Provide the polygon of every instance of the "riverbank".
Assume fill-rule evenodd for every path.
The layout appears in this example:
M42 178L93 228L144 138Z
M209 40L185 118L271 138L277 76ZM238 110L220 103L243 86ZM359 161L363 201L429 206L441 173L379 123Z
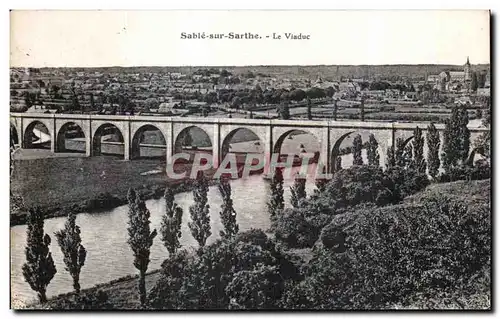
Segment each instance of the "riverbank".
M138 285L138 275L130 275L105 283L99 284L93 287L81 290L80 295L88 296L93 295L97 295L100 290L108 296L107 302L111 309L127 310L140 309ZM73 291L50 298L47 303L43 305L39 303L20 305L11 305L18 310L47 310L62 309L61 305L68 301L73 302L77 296ZM161 268L147 273L145 279L147 292L149 293L161 275ZM306 262L312 257L312 253L311 249L295 249L288 251L292 254ZM196 253L193 248L190 253Z
M138 275L130 275L105 283L99 284L91 288L81 290L81 295L88 295L95 294L100 290L108 295L108 301L114 309L136 309L140 306L138 286ZM52 309L63 300L73 300L77 295L73 292L62 294L52 298L44 305L38 303L25 305L13 305L11 306L19 310L35 310ZM160 270L154 270L146 274L146 288L148 293L155 283L160 277Z
M10 226L25 224L28 209L37 206L43 211L46 218L65 216L70 211L77 213L87 212L93 213L118 207L127 203L126 197L129 188L133 188L140 192L145 199L161 198L167 185L173 188L174 193L190 191L192 186L189 180L175 180L167 177L164 170L165 164L158 160L141 159L132 161L126 161L104 157L91 157L51 158L14 161L14 168L11 180L11 215ZM176 172L186 171L190 172L191 164L176 165ZM141 174L153 171L159 171L162 173L148 174ZM207 171L207 175L212 175L214 171ZM21 197L23 204L18 202Z

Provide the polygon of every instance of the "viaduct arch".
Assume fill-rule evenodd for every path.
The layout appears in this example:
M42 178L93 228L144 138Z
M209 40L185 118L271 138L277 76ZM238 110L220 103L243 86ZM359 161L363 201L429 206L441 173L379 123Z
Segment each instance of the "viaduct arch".
M388 147L393 146L398 138L404 138L408 143L413 135L413 131L418 125L421 129L425 138L427 123L393 123L371 122L341 121L306 121L213 118L193 118L150 116L96 115L62 114L44 114L10 113L10 122L14 129L23 148L29 147L29 140L26 136L26 132L33 127L35 122L43 124L47 130L47 138L50 142L51 151L57 152L66 150L61 146L62 134L69 125L81 128L82 138L85 142L85 156L92 156L100 154L102 145L109 145L120 148L120 152L125 160L132 159L136 157L141 135L147 128L158 130L163 137L165 144L157 146L165 149L166 162L170 163L175 150L176 143L180 135L186 129L191 130L194 126L206 133L210 142L214 165L219 165L222 156L227 150L227 144L237 132L246 129L255 134L262 152L268 158L291 132L298 131L305 132L312 135L316 139L319 150L319 161L331 171L333 160L341 144L347 137L360 131L370 131L375 137L379 145L380 165L385 166L385 155ZM488 131L487 128L470 127L471 133L471 143L483 132ZM103 129L113 127L116 138L102 141L101 137L107 132ZM443 131L444 125L436 124L437 131Z

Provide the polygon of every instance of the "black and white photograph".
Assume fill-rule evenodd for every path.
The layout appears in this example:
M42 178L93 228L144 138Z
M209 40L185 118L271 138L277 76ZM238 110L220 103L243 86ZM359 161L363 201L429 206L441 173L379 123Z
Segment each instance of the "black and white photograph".
M492 173L491 115L492 103L491 32L492 12L485 10L163 10L14 10L10 11L9 117L10 121L10 308L16 311L107 310L155 311L204 310L243 311L295 310L346 311L492 310Z

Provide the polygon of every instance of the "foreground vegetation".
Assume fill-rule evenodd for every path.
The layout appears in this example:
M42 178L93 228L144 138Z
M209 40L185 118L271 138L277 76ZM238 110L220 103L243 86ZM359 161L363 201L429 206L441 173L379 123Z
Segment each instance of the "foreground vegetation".
M335 216L332 223L312 248L283 250L282 242L267 237L258 230L241 233L233 240L221 240L205 248L198 253L194 250L180 251L175 259L167 260L161 269L145 276L151 308L181 308L193 305L202 308L231 308L254 305L259 299L263 307L309 308L402 309L491 309L490 282L490 180L476 181L461 181L431 185L426 189L404 199L401 203L371 210L361 208ZM83 290L80 294L70 293L50 299L46 304L33 306L40 309L140 309L136 276L129 276L110 283ZM345 233L342 241L329 240L335 235L336 229L342 229ZM248 291L239 286L248 280L248 286L257 281L253 277L263 280ZM281 278L273 279L272 267L282 275L291 276L283 282ZM275 285L281 282L279 290L265 290L266 283ZM269 304L267 293L279 298L277 303ZM203 296L215 296L210 300L199 300ZM190 284L196 284L200 289L188 288ZM345 247L339 250L338 242L343 242ZM439 199L436 203L436 195L452 200ZM232 295L237 291L247 295ZM181 276L190 273L188 280ZM418 241L424 238L429 241Z

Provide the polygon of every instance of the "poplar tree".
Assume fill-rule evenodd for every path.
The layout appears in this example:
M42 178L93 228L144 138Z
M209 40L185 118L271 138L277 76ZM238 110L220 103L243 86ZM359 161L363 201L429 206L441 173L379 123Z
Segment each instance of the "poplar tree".
M307 116L308 120L312 120L312 110L311 101L309 97L307 97Z
M290 119L290 115L289 106L287 101L285 101L279 106L278 111L279 115L281 119L286 120Z
M164 196L166 207L166 213L162 217L161 227L160 229L162 242L171 256L176 253L179 248L181 247L180 240L182 234L181 232L182 218L183 212L182 208L177 205L174 200L174 194L171 188L167 186L165 190Z
M365 119L365 106L364 108L365 99L363 96L361 100L360 107L361 121L364 121Z
M139 270L139 281L138 286L141 306L144 306L146 302L146 295L145 276L150 260L150 249L157 234L156 229L151 232L150 229L150 213L140 195L139 195L131 188L128 193L127 197L129 205L129 210L128 215L129 219L128 223L129 227L127 228L129 236L128 242L134 254L134 267Z
M323 192L325 188L329 181L325 178L322 178L318 177L315 180L315 184L318 192ZM323 175L326 174L326 167L323 167L322 172Z
M490 127L491 121L491 117L489 109L486 109L483 115L482 123L486 128L487 126L488 130L480 135L475 141L475 149L476 147L478 153L485 157L486 159L490 159L491 155L491 131Z
M353 165L363 165L362 152L362 141L361 134L360 136L359 134L355 136L353 142Z
M396 143L396 148L394 152L394 158L396 167L397 166L404 167L406 166L405 149L405 142L403 138L397 138Z
M338 103L337 99L334 99L334 103L333 116L334 121L337 121L337 116L338 106L337 102Z
M441 165L440 156L439 158L440 138L439 133L433 123L428 126L427 133L427 143L428 149L427 158L427 162L429 169L429 175L434 179L437 177L440 165Z
M299 208L301 200L306 198L306 192L305 188L306 184L306 179L302 177L297 175L294 181L294 185L290 187L291 195L291 205L295 208Z
M392 145L388 147L386 153L386 168L388 169L393 167L396 166L395 153L394 148Z
M44 221L42 211L38 208L33 208L28 212L27 221L27 242L25 250L26 260L22 267L23 276L30 286L32 290L36 291L40 302L44 304L47 300L46 293L47 286L53 278L57 271L49 248L51 241L51 237L47 234L44 235Z
M192 235L201 247L205 246L207 239L211 236L210 221L210 214L207 195L208 193L208 183L203 173L204 172L198 172L193 191L194 199L194 204L189 207L191 220L188 224Z
M268 204L268 211L272 219L276 218L284 209L284 196L283 181L283 177L282 172L280 168L275 168L275 170L271 181L270 188L270 198Z
M66 269L70 274L73 280L73 287L76 293L80 293L80 287L79 280L81 269L84 265L87 253L87 251L81 243L80 231L80 227L76 225L76 215L73 213L69 213L64 229L55 232L55 235L57 242L61 249L64 258L63 260L66 266Z
M458 136L459 144L458 142L459 152L459 162L464 164L467 160L469 155L470 147L470 135L471 137L470 131L467 126L469 122L467 108L464 106L459 109L458 116L458 123L459 127L458 132Z
M375 138L374 134L370 134L369 139L367 150L367 152L368 164L372 166L379 166L380 164L380 157L378 151L378 143L376 139Z
M222 238L232 238L238 233L239 229L236 219L236 213L234 209L233 202L231 195L231 185L227 179L221 179L218 185L218 189L223 201L221 207L220 217L224 230L219 232Z
M417 126L414 131L414 137L412 142L413 150L413 165L412 165L417 171L421 173L425 173L426 171L426 163L425 161L423 151L424 153L424 139L422 134L422 130Z
M342 169L342 158L341 156L337 156L335 163L335 170L333 171L337 172Z
M403 150L402 167L404 167L406 169L410 168L414 168L413 165L413 146L411 143L407 143L404 148Z
M443 167L447 173L450 169L458 164L458 160L460 156L459 151L459 147L460 143L459 138L459 110L456 106L452 109L452 113L449 119L446 120L445 125L445 129L443 133L443 151L442 155L443 159Z
M441 155L442 156L443 166L447 173L451 168L463 163L467 160L469 154L470 144L470 132L467 127L468 121L468 115L465 106L459 108L455 106L452 111L451 117L446 120L444 133L443 134L443 151Z

